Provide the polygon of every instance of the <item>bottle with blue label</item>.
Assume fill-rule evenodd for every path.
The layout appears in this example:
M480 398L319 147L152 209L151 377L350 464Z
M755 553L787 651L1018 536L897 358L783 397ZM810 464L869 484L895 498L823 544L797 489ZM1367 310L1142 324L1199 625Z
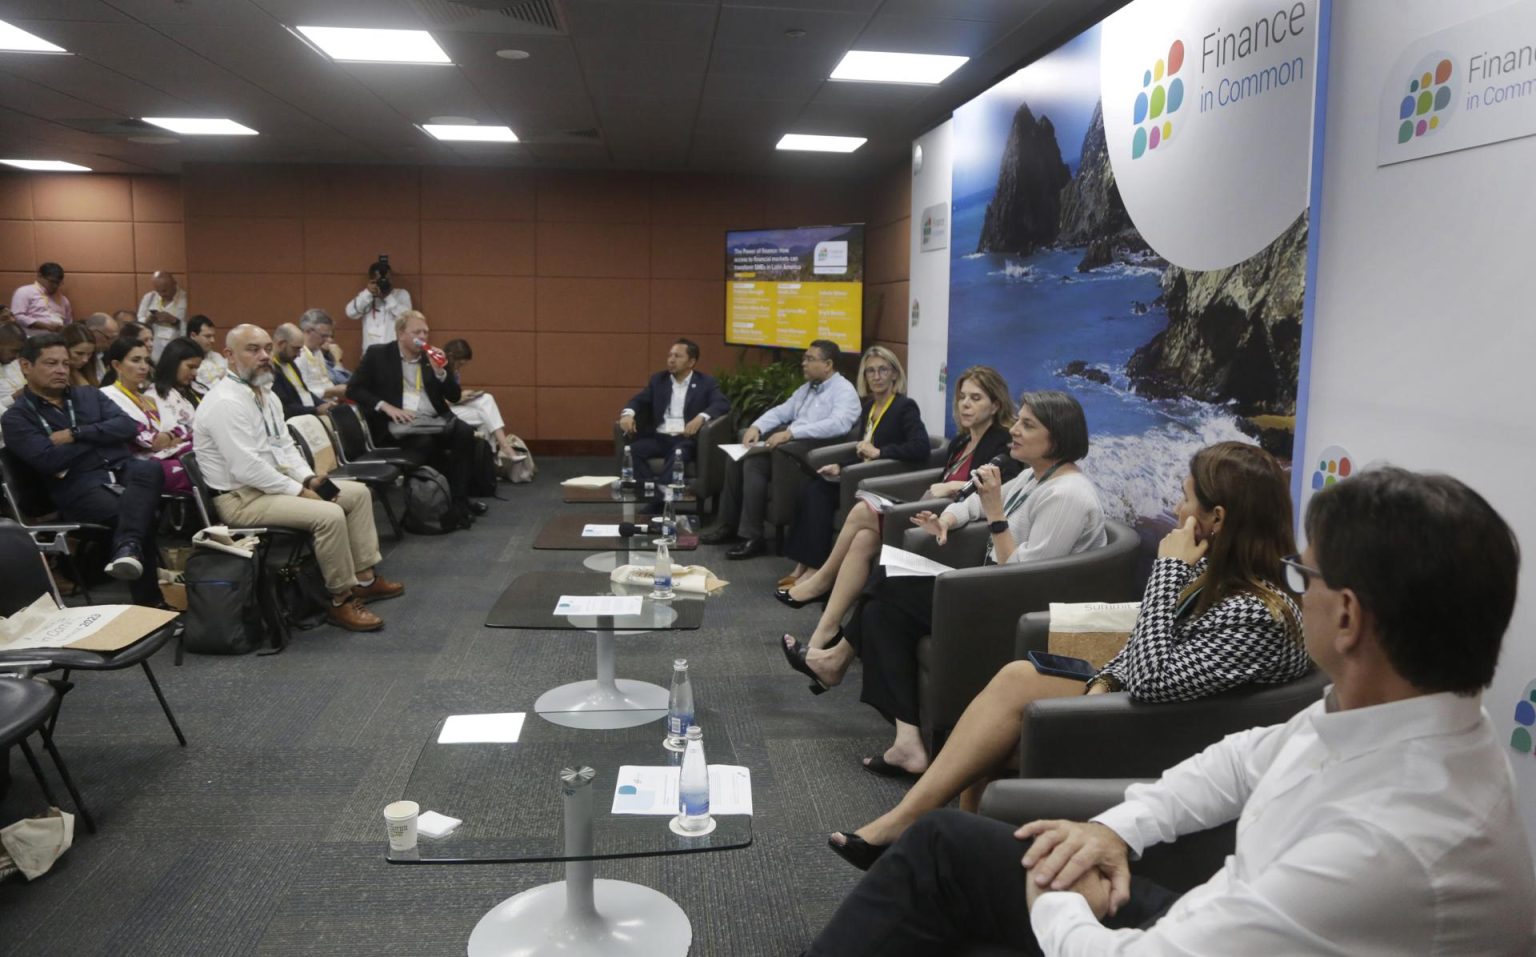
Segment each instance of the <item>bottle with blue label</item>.
M701 729L695 724L687 728L685 749L680 772L680 784L679 788L680 808L678 827L686 832L704 832L711 826L708 770L703 747Z
M660 520L660 539L670 544L675 544L677 540L677 523L674 499L675 489L669 485L662 488L663 504Z
M635 475L632 450L627 442L623 448L621 468L621 487L633 487L635 480Z
M680 495L686 484L685 471L685 465L680 454L674 457L671 476L671 485L674 489L674 493Z
M687 660L683 658L674 660L674 669L671 683L666 737L663 746L669 750L681 752L685 750L687 728L694 723L694 703Z
M657 539L655 560L653 572L653 590L649 597L655 600L665 601L675 597L673 590L672 566L667 542L663 539Z

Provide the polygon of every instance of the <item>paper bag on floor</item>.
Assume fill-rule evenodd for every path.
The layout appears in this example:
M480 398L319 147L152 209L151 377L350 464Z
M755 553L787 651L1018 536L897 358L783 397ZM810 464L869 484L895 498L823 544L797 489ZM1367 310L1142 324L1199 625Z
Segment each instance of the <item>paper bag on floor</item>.
M45 816L25 819L0 829L0 876L5 876L13 868L17 869L29 880L33 880L47 872L57 860L72 844L74 821L74 815L51 806Z
M673 567L673 590L680 593L710 595L724 588L729 582L716 577L707 567L689 565ZM623 565L612 570L611 580L617 583L650 587L654 585L654 565Z

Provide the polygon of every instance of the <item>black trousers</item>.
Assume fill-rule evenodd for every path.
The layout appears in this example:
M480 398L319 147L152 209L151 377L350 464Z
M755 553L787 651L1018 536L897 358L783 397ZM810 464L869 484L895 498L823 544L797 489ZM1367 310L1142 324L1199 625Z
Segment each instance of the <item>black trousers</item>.
M795 515L784 544L784 552L786 557L809 567L818 568L827 560L835 540L834 521L841 494L841 484L812 478L801 485Z
M158 461L132 458L124 461L116 471L123 490L121 496L106 489L104 473L102 483L71 494L53 493L61 515L66 520L106 525L114 529L113 550L130 543L138 548L143 567L141 577L129 584L134 603L151 606L157 605L163 600L159 589L156 529L164 472Z
M802 957L939 957L964 953L967 946L991 943L1035 957L1042 954L1031 928L1026 901L1026 873L1020 861L1029 843L1013 838L1013 825L954 810L939 810L923 816L885 853L847 897ZM1104 923L1111 928L1151 927L1180 896L1148 880L1133 876L1130 901Z
M755 452L728 464L719 510L719 523L721 527L734 527L739 535L748 538L762 538L764 533L763 523L770 491L772 454L766 452Z
M448 482L452 498L457 505L468 501L468 490L472 466L475 460L477 439L473 429L458 418L450 417L445 428L438 433L401 436L396 440L402 448L418 449L428 456L427 464L442 473Z
M648 481L656 482L657 478L647 461L655 456L665 458L663 470L665 480L669 481L675 461L681 461L685 464L695 458L696 443L694 438L682 435L657 434L636 438L630 445L636 479L642 483Z
M858 652L862 662L862 687L860 700L876 709L889 721L919 725L918 665L917 644L931 631L934 577L886 577L878 566L871 574L859 603L847 626L845 636Z

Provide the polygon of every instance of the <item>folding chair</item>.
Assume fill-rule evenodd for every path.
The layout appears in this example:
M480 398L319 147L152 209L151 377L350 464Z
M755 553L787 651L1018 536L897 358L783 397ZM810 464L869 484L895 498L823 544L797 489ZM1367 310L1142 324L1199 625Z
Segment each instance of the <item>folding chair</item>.
M345 464L339 462L330 430L318 415L300 415L288 420L289 431L312 468L331 477L353 480L365 484L385 512L396 540L403 540L404 532L388 499L388 490L401 484L402 470L386 462L360 462Z

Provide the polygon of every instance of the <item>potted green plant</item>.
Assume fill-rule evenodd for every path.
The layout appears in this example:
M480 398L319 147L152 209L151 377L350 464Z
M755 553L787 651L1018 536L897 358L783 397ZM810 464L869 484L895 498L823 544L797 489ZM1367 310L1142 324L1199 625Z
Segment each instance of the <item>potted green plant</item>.
M733 370L716 370L716 376L720 389L730 401L736 425L741 428L752 422L768 409L785 401L804 380L798 355L767 364L748 363L743 353Z

